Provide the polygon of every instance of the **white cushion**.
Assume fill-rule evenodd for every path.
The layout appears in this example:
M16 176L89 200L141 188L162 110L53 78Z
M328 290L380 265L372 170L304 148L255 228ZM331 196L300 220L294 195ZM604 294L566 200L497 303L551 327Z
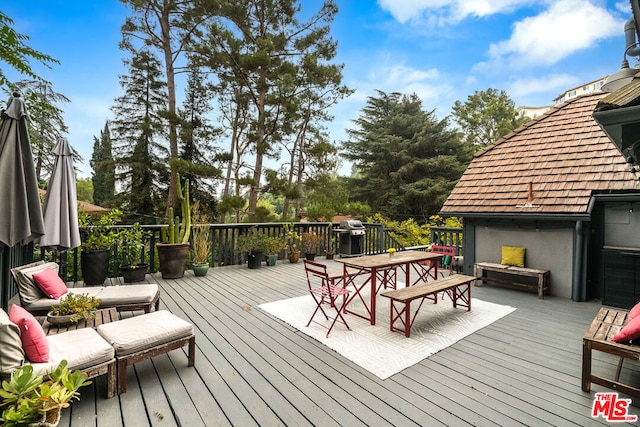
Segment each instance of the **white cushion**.
M50 352L50 361L56 366L65 358L68 362L68 366L71 370L87 368L110 360L114 358L114 348L107 342L92 328L82 328L80 329L72 330L57 334L46 336L49 342Z
M115 349L116 356L123 356L154 347L173 340L193 335L193 325L165 310L158 311L129 318L118 321L100 325L97 329L98 333Z
M101 300L100 307L112 307L117 305L132 304L146 304L150 303L158 292L158 285L154 284L142 284L140 285L125 285L117 286L95 287L70 288L68 292L89 294L89 296L94 296Z
M100 308L106 308L132 304L147 304L151 303L158 292L158 285L154 284L145 284L143 285L130 285L69 288L69 293L82 294L86 294L101 299ZM33 312L44 311L50 309L52 305L56 305L60 301L48 298L42 294L42 297L31 303L24 305L25 310Z
M25 361L25 355L23 350L18 326L11 322L6 312L0 309L0 376L7 376L20 367Z
M52 268L56 273L60 270L58 264L54 262L47 262L45 263L33 263L36 265L28 264L33 266L22 268L16 268L18 289L20 294L21 302L26 305L34 302L46 296L35 283L33 279L33 275Z

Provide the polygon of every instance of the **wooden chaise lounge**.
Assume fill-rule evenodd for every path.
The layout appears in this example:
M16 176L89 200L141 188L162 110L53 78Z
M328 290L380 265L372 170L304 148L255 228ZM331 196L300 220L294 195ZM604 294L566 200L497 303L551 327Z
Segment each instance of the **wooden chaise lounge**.
M137 284L137 285L103 286L69 288L69 293L81 293L101 299L100 308L114 307L119 311L133 311L142 310L146 313L159 309L160 303L160 292L157 284ZM10 269L16 282L21 306L34 315L46 315L53 305L57 304L57 300L49 298L37 287L33 280L33 275L48 268L58 271L58 263L39 261Z

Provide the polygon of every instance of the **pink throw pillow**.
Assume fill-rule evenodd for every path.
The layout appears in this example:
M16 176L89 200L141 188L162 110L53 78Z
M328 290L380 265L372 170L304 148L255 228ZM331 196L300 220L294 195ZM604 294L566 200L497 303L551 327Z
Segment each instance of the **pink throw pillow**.
M640 302L639 302L631 309L627 317L627 323L629 323L633 318L638 317L639 314L640 316Z
M40 272L33 275L34 283L42 290L44 294L53 299L58 299L69 291L64 282L53 269L48 268Z
M627 342L635 339L640 337L640 317L636 317L630 321L623 327L621 331L612 338L612 341L617 342Z
M39 322L28 312L21 307L14 304L10 309L9 318L12 322L18 326L23 349L27 357L31 362L38 363L43 363L48 362L49 356L49 344L45 334Z

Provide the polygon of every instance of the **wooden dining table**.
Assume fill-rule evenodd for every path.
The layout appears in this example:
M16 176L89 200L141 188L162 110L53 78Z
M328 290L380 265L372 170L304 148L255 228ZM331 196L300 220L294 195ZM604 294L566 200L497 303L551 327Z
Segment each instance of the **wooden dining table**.
M438 264L443 255L424 251L412 250L399 251L392 254L386 253L366 256L338 258L334 260L343 264L343 286L353 285L354 290L343 308L344 312L369 320L371 325L375 325L376 317L376 297L380 288L389 288L396 289L398 285L397 268L404 272L405 286L412 286L418 283L423 283L431 279L437 280ZM361 301L365 310L364 314L350 310L349 306L356 297ZM369 286L371 292L368 298L361 292ZM361 276L364 280L356 280Z

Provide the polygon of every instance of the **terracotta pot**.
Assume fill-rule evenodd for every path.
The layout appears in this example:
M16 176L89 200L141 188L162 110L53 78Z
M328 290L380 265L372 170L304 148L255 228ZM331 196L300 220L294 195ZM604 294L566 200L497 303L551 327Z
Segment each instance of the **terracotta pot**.
M189 248L189 243L166 244L156 243L156 249L158 250L159 264L161 274L163 279L183 278L186 267L186 261Z
M289 259L290 263L298 263L300 256L300 252L298 251L296 252L289 253Z

